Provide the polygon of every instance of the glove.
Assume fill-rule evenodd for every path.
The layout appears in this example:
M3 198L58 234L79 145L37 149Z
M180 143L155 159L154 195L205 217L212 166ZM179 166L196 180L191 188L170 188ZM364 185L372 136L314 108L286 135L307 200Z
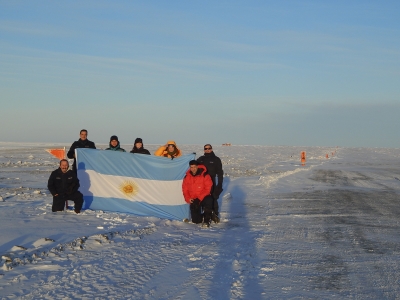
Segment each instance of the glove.
M218 199L223 190L222 187L218 186L216 186L213 193L213 197L214 199Z

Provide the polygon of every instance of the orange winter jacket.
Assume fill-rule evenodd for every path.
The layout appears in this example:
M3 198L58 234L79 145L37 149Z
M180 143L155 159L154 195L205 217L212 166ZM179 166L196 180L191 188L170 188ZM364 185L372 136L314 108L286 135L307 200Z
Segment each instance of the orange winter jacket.
M198 170L196 174L197 175L193 175L189 169L186 174L183 180L182 187L184 198L187 203L190 203L190 199L199 199L201 202L206 196L210 195L211 189L213 184L210 175L206 174L207 168L203 165L198 165Z
M159 147L154 154L155 156L159 156L171 158L173 157L168 153L167 149L168 148L163 145L164 146ZM175 141L170 140L170 141L167 142L167 145L169 145L171 144L175 146L175 148L177 151L175 155L173 155L174 158L177 157L181 156L182 154L181 150L177 147Z

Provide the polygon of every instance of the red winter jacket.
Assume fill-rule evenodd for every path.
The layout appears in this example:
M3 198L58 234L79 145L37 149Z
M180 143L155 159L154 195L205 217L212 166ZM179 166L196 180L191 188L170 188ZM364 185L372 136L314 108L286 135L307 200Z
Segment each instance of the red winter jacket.
M206 174L207 168L203 165L198 165L198 170L196 174L197 175L193 175L189 169L186 173L186 175L183 180L182 187L184 197L186 202L190 204L190 199L199 199L201 202L206 196L210 195L211 189L213 184L210 175Z

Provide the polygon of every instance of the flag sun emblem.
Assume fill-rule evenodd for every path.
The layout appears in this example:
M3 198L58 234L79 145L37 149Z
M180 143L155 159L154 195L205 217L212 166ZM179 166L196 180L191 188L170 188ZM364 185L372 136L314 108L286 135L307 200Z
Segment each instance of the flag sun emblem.
M120 189L124 195L131 198L136 195L138 191L138 187L136 183L132 181L125 181L120 185Z

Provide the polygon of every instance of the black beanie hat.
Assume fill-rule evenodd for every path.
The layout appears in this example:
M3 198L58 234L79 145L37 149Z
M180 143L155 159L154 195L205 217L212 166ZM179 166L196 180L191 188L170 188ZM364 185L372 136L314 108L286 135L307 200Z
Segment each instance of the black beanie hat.
M112 137L111 135L110 142L113 140L114 140L118 141L118 137L115 135L113 135Z
M191 160L189 163L189 165L198 165L198 162L195 160Z
M143 143L141 138L136 138L135 140L135 144L138 143Z

